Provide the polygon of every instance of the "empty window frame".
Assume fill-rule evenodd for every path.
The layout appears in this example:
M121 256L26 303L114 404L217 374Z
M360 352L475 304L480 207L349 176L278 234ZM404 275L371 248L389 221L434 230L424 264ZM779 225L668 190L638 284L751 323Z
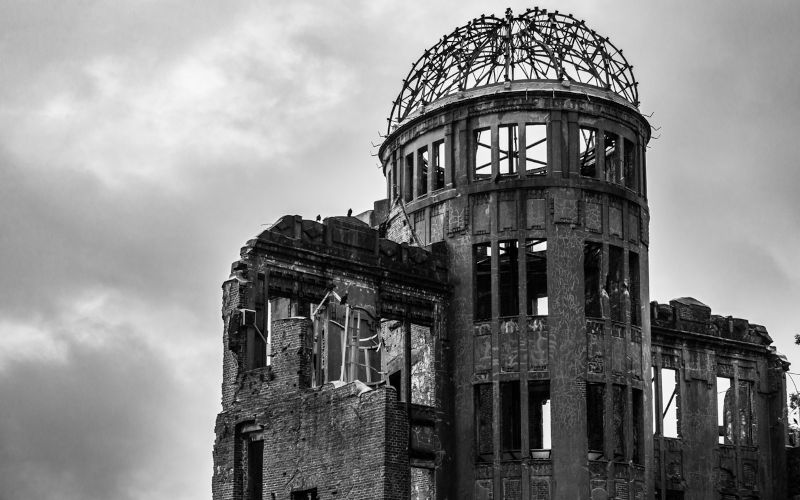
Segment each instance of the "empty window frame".
M643 465L645 454L644 449L645 445L644 430L644 409L643 390L634 388L632 390L632 431L633 450L632 457L633 463Z
M478 459L481 461L492 461L494 452L493 431L493 410L492 383L480 384L474 386L474 409Z
M501 443L501 450L504 452L518 452L521 448L521 417L520 394L520 385L519 381L500 382L500 401L501 421L500 425ZM510 457L511 458L522 458L517 456Z
M403 199L406 203L413 199L413 187L414 165L414 154L412 153L405 156L405 165L403 183Z
M486 320L491 318L492 314L491 271L491 243L476 244L473 248L473 264L475 280L475 285L474 296L475 300L474 307L474 320Z
M392 201L397 197L398 193L399 178L398 165L396 158L398 152L394 151L392 154L391 171L391 179L390 186L391 196L390 201Z
M586 391L587 432L589 454L591 458L596 459L602 457L604 452L604 445L605 385L600 383L587 383Z
M547 132L547 124L525 124L525 132L526 170L529 175L546 175L547 171L548 155Z
M263 440L249 440L247 449L248 459L247 489L245 498L248 500L261 500L263 488L263 456L264 444Z
M586 177L595 178L597 175L597 164L596 149L597 133L596 129L581 127L579 130L579 162L580 174Z
M519 153L518 128L517 124L511 124L507 125L500 125L498 129L498 140L499 146L498 151L499 173L502 175L509 175L517 173L518 169Z
M527 239L525 244L526 248L526 262L527 294L526 299L527 309L526 313L529 315L543 316L548 315L548 293L547 270L547 243L545 239Z
M656 418L660 417L661 432L664 437L671 438L679 438L680 429L679 426L679 409L680 399L678 379L676 370L669 368L662 368L659 373L656 369L656 383L660 384L661 404L661 414Z
M605 180L608 182L618 183L620 178L619 168L620 170L619 149L619 140L617 135L606 130L604 133L604 158Z
M626 462L626 443L625 430L626 428L625 421L627 417L627 389L625 385L612 384L612 428L613 460L619 462Z
M630 282L629 288L631 324L634 326L641 326L642 312L641 308L640 285L640 276L639 257L637 253L629 251L628 258Z
M491 178L492 169L491 138L491 128L484 128L482 129L477 129L473 131L473 180L481 180Z
M602 252L603 248L601 243L585 241L584 246L584 274L585 296L585 313L586 317L595 318L602 318L601 288L602 256Z
M617 246L609 245L609 265L606 288L609 299L610 316L613 321L621 322L624 321L624 311L623 274L624 270L623 249Z
M753 396L752 383L740 380L738 386L738 399L737 403L738 407L739 423L738 441L737 444L744 445L753 445L753 422L752 399Z
M734 397L731 388L731 379L727 377L716 377L717 407L718 444L733 444L734 431L733 428L733 418L734 412L733 403Z
M445 140L441 140L433 143L433 191L444 188L445 184Z
M318 500L317 488L311 488L313 489L308 489L300 491L296 491L291 493L291 500Z
M519 312L519 284L518 275L519 271L517 241L511 240L509 241L501 241L498 245L498 280L500 311L500 316L516 316Z
M627 139L623 139L623 168L624 184L626 188L634 190L636 186L635 149L634 143Z
M427 194L428 190L428 178L429 156L428 146L423 147L418 149L417 154L417 187L418 197Z
M533 450L551 449L551 425L550 402L550 394L549 381L533 381L528 383L528 424L530 444L530 448Z

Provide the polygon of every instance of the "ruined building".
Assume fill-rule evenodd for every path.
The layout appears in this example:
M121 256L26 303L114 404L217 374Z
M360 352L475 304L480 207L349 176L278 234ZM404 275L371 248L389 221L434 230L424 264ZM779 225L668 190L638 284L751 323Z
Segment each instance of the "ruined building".
M386 181L386 197L362 215L310 220L286 215L244 246L223 287L224 371L214 453L213 496L215 500L408 499L785 499L785 362L774 353L767 330L744 320L712 315L708 307L689 297L658 305L649 299L646 154L651 127L638 108L637 82L621 51L581 21L555 12L531 10L518 15L483 16L445 36L413 65L391 110L386 137L379 150Z

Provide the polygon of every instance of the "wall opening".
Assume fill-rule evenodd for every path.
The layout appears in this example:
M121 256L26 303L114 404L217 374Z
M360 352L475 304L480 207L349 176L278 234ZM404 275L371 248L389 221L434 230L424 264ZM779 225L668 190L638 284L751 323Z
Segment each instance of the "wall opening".
M592 128L587 128L581 127L579 141L579 162L580 174L585 177L595 178L597 175L596 143L597 137L597 131Z
M263 440L249 440L247 448L247 482L245 498L248 500L261 500L263 496L263 458L264 444Z
M731 384L731 379L727 377L718 377L716 379L717 405L718 444L733 444L732 414L726 414L732 407L726 407L726 400L732 401Z
M602 255L602 244L596 242L584 241L584 274L585 296L585 313L586 317L595 318L602 318L601 291L601 277L602 267L601 263Z
M473 265L475 280L475 285L474 296L475 300L474 309L474 320L483 320L490 319L492 314L491 307L492 298L491 293L491 243L476 244L473 248Z
M657 377L661 387L661 420L662 436L670 438L679 438L679 388L677 374L676 370L669 368L662 368Z
M413 198L413 189L414 167L414 154L412 153L405 156L405 165L403 183L403 200L406 202L410 202Z
M291 493L291 500L318 500L317 488L311 488L313 489L308 489L297 491ZM259 496L259 500L262 498Z
M498 248L498 264L500 316L514 316L518 314L519 310L519 289L518 276L519 275L517 240L499 241Z
M525 129L526 170L529 175L546 175L547 171L548 154L547 135L547 128L546 124L526 124Z
M516 124L510 124L508 125L500 125L498 129L498 138L499 148L498 152L499 172L502 175L507 175L516 174L518 167L519 150L518 147L518 129Z
M472 157L473 163L473 180L481 180L491 178L491 165L492 161L491 156L491 128L478 129L473 131L473 153Z
M628 258L629 264L630 288L629 292L630 298L630 308L631 324L634 326L641 326L642 318L640 279L639 257L637 253L629 251Z
M429 156L428 146L424 146L417 151L417 183L418 197L427 194L428 190L428 178Z
M492 383L486 384L478 384L474 386L474 407L475 423L478 458L479 461L484 461L489 462L493 461L494 446L493 437L493 410Z
M627 139L623 139L623 150L624 154L623 163L623 168L624 184L626 188L634 190L636 185L635 180L635 150L634 143Z
M526 299L528 315L534 315L543 316L548 315L548 297L547 274L547 243L545 239L527 239L525 243L526 247L526 253L525 257L526 261L527 295Z
M433 173L434 177L433 181L433 190L438 190L444 188L445 184L445 144L444 139L433 143Z
M531 453L533 458L549 458L549 452L546 456L538 457L534 450L547 450L551 449L551 426L550 403L550 392L549 381L533 381L528 383L529 425L528 423Z
M505 458L520 459L521 441L521 416L520 393L520 385L519 381L500 382L501 438L501 449Z
M624 264L623 255L623 248L609 244L609 265L606 289L609 297L610 315L612 321L620 322L624 321L623 281Z
M612 426L613 448L613 460L619 462L626 462L626 451L625 422L627 415L627 387L622 385L612 384Z
M619 172L620 168L618 137L616 134L606 131L604 133L604 157L605 179L608 182L618 183L620 176Z
M632 418L633 444L632 457L633 463L643 465L645 453L644 450L645 445L644 428L644 409L643 390L634 388L632 391Z
M605 385L601 383L587 383L586 392L587 432L589 456L590 459L597 459L602 457L604 453L604 438L605 396Z

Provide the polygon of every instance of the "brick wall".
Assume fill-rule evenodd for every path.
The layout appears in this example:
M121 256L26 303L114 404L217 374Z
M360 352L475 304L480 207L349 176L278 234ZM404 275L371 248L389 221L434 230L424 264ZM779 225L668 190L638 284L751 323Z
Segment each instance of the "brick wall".
M239 500L242 492L235 486L242 467L234 458L238 426L244 422L254 422L257 438L264 441L263 471L264 477L264 499L289 500L292 491L316 488L320 499L407 499L409 494L408 427L405 406L398 403L394 390L386 387L370 390L358 382L335 388L330 384L314 389L310 388L309 327L311 322L306 318L289 318L273 322L273 366L242 373L237 377L230 404L217 418L214 455L213 498L217 500Z

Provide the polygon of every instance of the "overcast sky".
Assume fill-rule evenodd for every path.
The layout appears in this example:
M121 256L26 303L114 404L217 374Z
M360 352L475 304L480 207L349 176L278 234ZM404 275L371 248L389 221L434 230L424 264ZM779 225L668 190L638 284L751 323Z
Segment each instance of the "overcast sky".
M214 418L219 409L222 353L221 285L244 242L283 214L323 217L368 209L385 191L373 156L393 100L413 62L443 35L482 13L502 14L507 5L519 12L535 5L527 2L345 1L54 1L4 0L0 2L0 457L0 495L5 500L210 499ZM538 6L572 13L623 49L640 83L641 109L658 129L647 156L651 216L651 299L662 301L692 295L720 314L737 316L765 326L800 372L800 349L791 345L799 303L800 175L796 159L800 125L798 79L800 2L751 2L541 2Z

